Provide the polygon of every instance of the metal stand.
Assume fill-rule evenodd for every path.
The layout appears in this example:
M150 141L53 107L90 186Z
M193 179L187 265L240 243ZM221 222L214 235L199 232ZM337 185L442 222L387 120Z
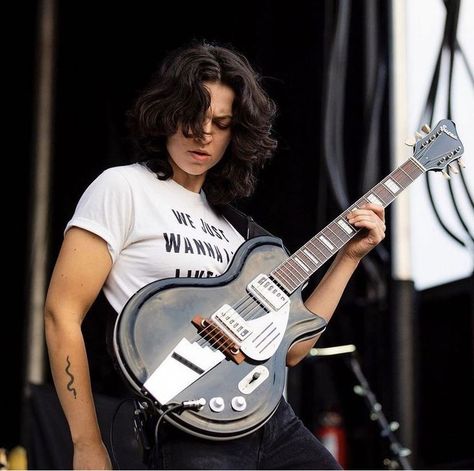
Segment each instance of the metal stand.
M411 450L401 445L396 438L394 433L399 427L399 423L394 421L388 422L382 410L382 407L371 390L368 381L362 372L360 364L357 358L357 353L355 345L350 344L335 347L325 348L312 348L310 354L312 356L317 356L350 355L344 359L356 378L359 384L354 386L354 393L363 397L368 408L370 420L375 421L379 425L381 437L388 439L394 458L388 458L384 459L384 466L388 469L400 469L409 470L413 469L406 456L411 455Z

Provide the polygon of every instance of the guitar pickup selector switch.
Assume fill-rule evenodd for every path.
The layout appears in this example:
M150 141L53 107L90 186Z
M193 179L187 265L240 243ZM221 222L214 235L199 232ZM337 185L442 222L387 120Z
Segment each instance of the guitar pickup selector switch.
M251 371L239 382L238 387L240 391L244 394L250 394L261 384L269 377L269 371L264 365L259 365Z

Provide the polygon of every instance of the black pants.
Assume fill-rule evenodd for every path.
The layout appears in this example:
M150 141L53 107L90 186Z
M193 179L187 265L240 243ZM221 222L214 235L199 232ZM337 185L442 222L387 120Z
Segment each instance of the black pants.
M294 412L289 404L282 398L276 412L265 425L252 434L234 440L222 441L205 440L183 432L167 423L160 425L158 446L154 456L152 469L308 469L342 469L329 452L304 425Z

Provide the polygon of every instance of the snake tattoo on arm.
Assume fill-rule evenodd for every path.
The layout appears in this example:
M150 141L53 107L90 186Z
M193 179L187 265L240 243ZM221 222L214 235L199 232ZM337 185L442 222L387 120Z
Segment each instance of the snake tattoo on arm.
M69 360L69 356L67 356L67 361L68 363L66 368L65 369L66 374L71 378L67 385L67 389L73 393L74 397L75 400L77 396L76 388L71 387L74 381L74 376L70 373L69 369L71 365L71 363Z

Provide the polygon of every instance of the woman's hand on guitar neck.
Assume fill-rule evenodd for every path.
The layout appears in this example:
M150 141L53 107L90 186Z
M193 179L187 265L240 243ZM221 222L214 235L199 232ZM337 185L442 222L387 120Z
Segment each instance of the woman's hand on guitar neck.
M364 205L359 209L353 210L348 216L348 222L356 228L361 230L352 240L348 242L342 250L343 254L357 261L361 259L385 238L385 215L384 208L379 205L369 203Z

